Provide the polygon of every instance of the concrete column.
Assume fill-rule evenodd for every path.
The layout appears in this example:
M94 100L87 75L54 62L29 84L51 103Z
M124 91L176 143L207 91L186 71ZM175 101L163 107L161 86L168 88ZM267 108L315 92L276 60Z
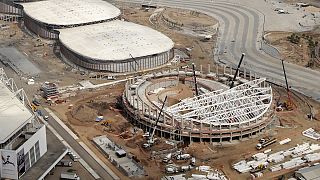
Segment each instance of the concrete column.
M210 74L210 64L208 64L208 74Z

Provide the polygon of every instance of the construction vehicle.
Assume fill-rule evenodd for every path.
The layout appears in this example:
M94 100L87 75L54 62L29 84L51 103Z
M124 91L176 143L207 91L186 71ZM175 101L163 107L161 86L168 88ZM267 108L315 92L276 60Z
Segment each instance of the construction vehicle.
M254 169L250 170L250 173L256 173L266 169L268 166L268 162L265 162L259 165Z
M172 153L167 154L166 156L162 161L165 163L169 163L170 162L172 157Z
M179 171L179 167L173 164L170 164L166 166L165 169L165 170L167 174L178 173Z
M71 167L72 166L72 162L68 160L62 160L57 164L58 166Z
M38 108L39 107L34 104L32 103L29 105L33 112L36 112Z
M256 149L259 150L264 148L278 141L277 140L276 138L272 138L270 139L269 139L262 143L258 143L256 146Z
M76 173L62 172L60 176L60 179L71 180L80 180L80 178Z
M109 120L104 120L100 122L100 125L105 126L111 126L112 120L108 119Z
M191 155L189 154L180 154L176 156L176 159L179 160L186 160L191 158Z
M195 166L196 162L196 161L195 157L192 157L191 160L190 164L191 166Z
M165 103L167 99L167 96L165 96L165 98L163 102L162 106L159 113L152 131L151 136L147 137L149 136L145 136L149 139L147 139L147 143L143 144L144 149L145 148L148 148L152 146L156 140L154 137L155 131L157 127L157 125L160 119L160 117L162 113Z

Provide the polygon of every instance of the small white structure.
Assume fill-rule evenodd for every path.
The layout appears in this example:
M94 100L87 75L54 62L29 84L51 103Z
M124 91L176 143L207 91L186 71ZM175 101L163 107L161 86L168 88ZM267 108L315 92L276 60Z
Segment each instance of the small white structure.
M287 138L279 142L280 145L283 145L288 143L292 141L291 140L290 138Z
M302 132L303 135L312 139L316 140L320 140L320 134L313 129L314 128L310 128Z

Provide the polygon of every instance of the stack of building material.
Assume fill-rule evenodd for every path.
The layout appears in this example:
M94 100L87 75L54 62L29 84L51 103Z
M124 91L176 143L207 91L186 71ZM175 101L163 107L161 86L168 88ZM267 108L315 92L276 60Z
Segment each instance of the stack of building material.
M282 169L281 164L276 164L278 165L273 166L270 168L271 172L273 172L278 171Z
M288 143L292 141L291 140L290 138L287 138L279 142L280 145L283 145Z
M233 168L238 171L238 172L243 173L249 172L252 168L247 164L245 160L243 160L233 165Z
M40 89L42 89L44 93L44 97L47 99L53 99L58 97L58 93L59 94L57 85L55 83L45 82L42 86L42 88Z
M228 180L228 179L225 174L222 173L217 170L213 171L215 172L209 172L207 175L207 179L214 180Z
M314 154L309 154L305 155L304 159L309 162L311 162L320 160L320 153L312 153Z
M301 158L302 157L296 157L298 158L291 159L291 160L281 164L282 168L286 169L290 169L295 167L303 165L306 161Z
M255 154L251 157L254 159L258 161L259 161L267 159L268 155L264 153L258 153L256 154Z
M313 129L314 128L310 128L302 132L303 135L312 139L316 140L320 140L320 134Z
M279 162L283 161L285 157L284 156L283 154L279 154L275 155L268 157L268 162L278 163Z

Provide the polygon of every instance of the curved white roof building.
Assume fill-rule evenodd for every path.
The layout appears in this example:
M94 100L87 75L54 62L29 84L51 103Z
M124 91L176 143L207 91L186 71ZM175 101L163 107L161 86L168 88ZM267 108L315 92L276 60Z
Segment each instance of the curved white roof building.
M173 55L171 51L174 45L173 41L163 34L151 28L137 24L118 20L114 20L114 21L66 29L60 29L59 40L62 46L61 50L64 56L65 56L74 63L80 66L88 69L115 72L126 72L135 71L153 68L160 65L166 64Z
M105 1L99 0L48 0L46 1L41 1L35 2L23 3L24 13L38 22L50 25L62 26L75 25L102 21L110 19L114 19L120 15L120 10L111 4Z
M107 2L102 0L48 0L44 1L39 1L35 2L21 3L23 9L24 21L27 28L36 34L44 38L53 39L58 39L57 31L55 29L67 28L99 23L108 21L116 19L121 13L121 12L118 8Z

